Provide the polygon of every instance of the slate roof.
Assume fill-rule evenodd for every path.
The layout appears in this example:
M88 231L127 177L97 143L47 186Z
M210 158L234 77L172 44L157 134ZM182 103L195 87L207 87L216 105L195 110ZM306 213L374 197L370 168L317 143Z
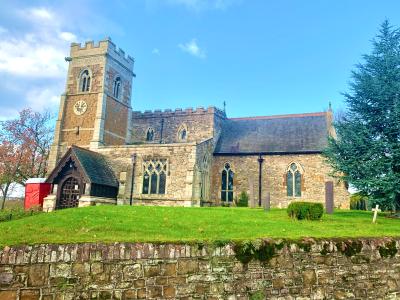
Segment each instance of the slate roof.
M48 178L46 182L52 181L61 169L67 159L71 156L77 160L87 180L88 180L92 183L102 185L114 187L118 187L118 182L113 171L105 159L104 156L98 153L73 145L66 153L57 165Z
M109 186L118 187L118 182L111 168L106 161L103 155L86 149L75 146L72 146L72 150L75 154L88 178L92 183Z
M327 113L323 112L321 113L314 113L276 116L245 118L234 118L225 120L222 126L222 131L214 153L217 154L232 154L281 153L310 153L321 152L327 145L328 130Z

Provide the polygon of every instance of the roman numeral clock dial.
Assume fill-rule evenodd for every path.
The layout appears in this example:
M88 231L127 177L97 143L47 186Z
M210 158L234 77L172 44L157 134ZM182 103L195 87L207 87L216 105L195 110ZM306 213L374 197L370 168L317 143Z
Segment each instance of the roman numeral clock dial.
M83 115L86 111L88 106L86 102L82 100L80 100L76 102L73 107L73 110L76 115Z

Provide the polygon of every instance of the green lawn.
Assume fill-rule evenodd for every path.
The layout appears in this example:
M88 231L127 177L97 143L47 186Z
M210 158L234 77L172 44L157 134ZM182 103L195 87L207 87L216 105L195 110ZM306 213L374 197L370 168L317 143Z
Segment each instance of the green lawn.
M356 211L338 211L333 215L324 215L321 221L297 221L289 219L285 210L274 209L267 213L260 209L238 208L188 208L154 207L104 206L68 209L31 216L23 219L0 223L0 246L6 245L48 243L103 242L133 242L137 241L160 242L233 240L243 240L267 237L291 239L298 239L304 237L326 238L337 237L367 237L400 236L400 219L386 219L383 214L378 217L378 224L371 224L372 213Z

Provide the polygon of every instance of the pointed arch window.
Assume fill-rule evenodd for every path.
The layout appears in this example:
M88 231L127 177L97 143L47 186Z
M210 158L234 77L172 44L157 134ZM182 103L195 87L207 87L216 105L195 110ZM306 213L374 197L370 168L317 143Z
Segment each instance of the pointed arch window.
M222 169L221 180L221 199L222 201L231 202L233 201L233 183L234 173L231 169L231 167L229 163L225 163L223 171Z
M89 92L90 90L91 81L91 77L89 72L90 71L86 69L81 73L80 80L80 92Z
M119 99L121 91L121 79L118 75L114 81L113 88L113 96L118 99Z
M295 163L291 163L287 171L286 177L287 191L287 196L292 197L301 197L301 193L302 177L303 176L299 166Z
M146 141L154 141L154 129L150 128L147 130L146 137Z
M165 194L166 190L167 163L165 159L159 160L153 160L145 161L143 167L144 173L143 177L143 181L142 194Z
M178 131L178 137L179 141L186 141L187 139L187 129L185 125L182 125Z

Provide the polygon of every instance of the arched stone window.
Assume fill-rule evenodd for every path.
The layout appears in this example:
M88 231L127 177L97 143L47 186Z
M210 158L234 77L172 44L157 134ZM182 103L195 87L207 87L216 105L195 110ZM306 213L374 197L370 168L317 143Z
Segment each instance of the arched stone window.
M165 194L166 190L167 163L166 159L160 159L158 160L149 160L144 162L143 167L144 172L143 179L143 183L142 194Z
M233 201L233 183L234 173L231 169L231 167L229 163L225 163L224 168L222 171L221 178L221 199L222 201L231 202Z
M148 128L146 135L146 141L154 141L154 129L150 128Z
M182 124L184 125L181 125L178 131L178 140L181 141L187 141L187 137L188 133L187 130L186 125Z
M81 72L79 83L79 91L82 92L88 92L90 91L91 83L91 77L90 73L88 69L86 69Z
M121 92L121 78L118 76L117 76L114 81L113 86L113 96L118 99L119 99Z
M301 197L302 181L302 173L301 169L299 165L295 163L291 163L287 169L286 178L287 192L287 196L292 197Z

